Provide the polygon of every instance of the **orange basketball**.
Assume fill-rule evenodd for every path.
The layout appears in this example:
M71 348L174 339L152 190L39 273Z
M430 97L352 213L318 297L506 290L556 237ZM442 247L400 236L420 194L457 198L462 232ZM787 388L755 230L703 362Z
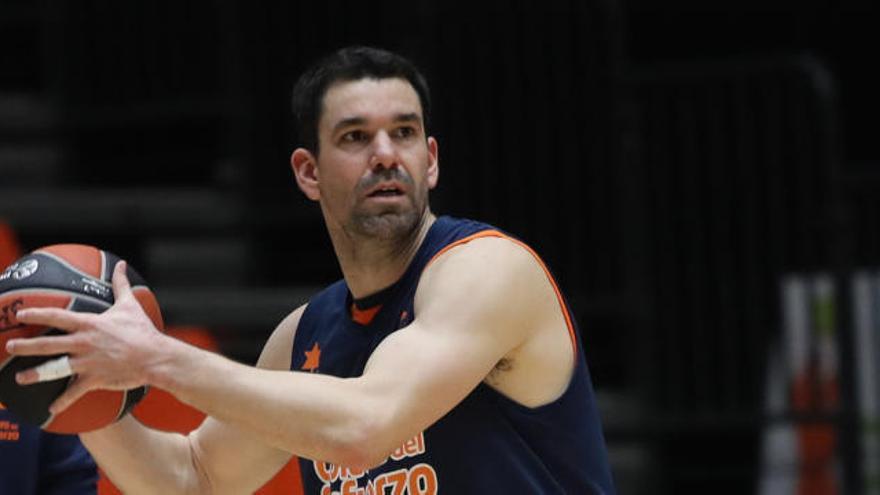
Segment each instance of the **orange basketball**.
M14 338L63 333L58 329L23 324L16 320L16 311L29 307L59 307L81 312L102 313L114 303L111 279L113 268L120 258L96 247L76 244L62 244L40 248L14 262L0 274L0 401L22 421L56 433L79 433L104 427L120 419L142 399L146 392L145 386L126 391L92 390L59 415L50 414L48 407L66 388L72 377L24 386L18 385L14 378L16 372L30 368L60 356L36 357L10 356L5 350L6 341ZM158 329L163 329L163 322L156 298L140 276L129 266L127 272L134 295Z

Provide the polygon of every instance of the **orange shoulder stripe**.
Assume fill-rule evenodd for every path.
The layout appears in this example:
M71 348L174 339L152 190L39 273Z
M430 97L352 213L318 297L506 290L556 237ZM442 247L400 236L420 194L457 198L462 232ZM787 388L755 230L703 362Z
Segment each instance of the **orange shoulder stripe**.
M520 246L529 252L540 265L548 279L555 293L566 323L576 357L578 353L578 346L573 324L569 311L566 305L560 289L545 263L535 251L529 246L523 242L499 231L495 230L484 230L476 233L453 242L443 248L432 257L425 266L425 269L440 256L453 248L467 243L478 238L493 237L506 239Z

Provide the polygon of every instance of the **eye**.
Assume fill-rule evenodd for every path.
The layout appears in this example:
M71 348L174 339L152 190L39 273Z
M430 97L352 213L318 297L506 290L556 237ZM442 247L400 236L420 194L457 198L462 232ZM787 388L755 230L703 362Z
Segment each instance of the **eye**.
M354 143L363 142L368 139L368 134L361 130L353 130L345 133L341 136L340 141L346 143Z
M404 126L394 129L393 133L395 137L404 139L412 137L417 134L416 128L411 126Z

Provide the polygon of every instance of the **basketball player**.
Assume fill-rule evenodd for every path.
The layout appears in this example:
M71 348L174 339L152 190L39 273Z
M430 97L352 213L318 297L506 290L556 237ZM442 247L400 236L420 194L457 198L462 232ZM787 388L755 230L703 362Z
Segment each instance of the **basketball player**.
M101 466L128 493L249 493L271 477L294 454L300 457L306 494L610 493L614 491L592 388L575 324L557 286L537 255L522 243L483 223L433 215L427 194L439 181L438 141L428 135L430 100L425 80L409 61L386 51L354 47L336 52L305 73L294 88L294 106L304 146L293 151L290 162L298 185L308 198L319 202L344 278L325 289L282 321L267 342L255 369L186 345L158 332L133 298L120 262L112 280L117 303L101 316L54 309L27 309L18 314L19 321L67 329L69 335L9 341L8 352L19 355L70 354L60 374L76 373L77 379L52 407L61 411L85 392L96 388L125 389L147 384L165 389L211 416L187 438L150 430L128 417L104 430L80 435ZM17 376L23 386L48 378L30 369Z
M98 475L95 463L78 438L74 436L53 434L20 422L0 403L0 494L31 495L95 495L97 488Z

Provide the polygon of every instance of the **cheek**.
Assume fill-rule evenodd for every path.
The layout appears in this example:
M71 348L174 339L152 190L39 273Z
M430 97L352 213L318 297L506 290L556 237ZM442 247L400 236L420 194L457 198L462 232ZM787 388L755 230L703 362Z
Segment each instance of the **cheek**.
M344 223L354 208L348 195L341 189L337 183L323 183L321 186L321 197L320 204L326 215L334 219L334 222L339 222Z
M326 175L320 182L320 188L322 196L327 202L331 203L335 206L344 206L354 201L355 191L360 178L351 173L345 174L344 170L338 170Z
M344 198L345 192L341 185L338 181L327 181L322 183L321 190L322 197L328 202L334 205L338 205L341 198Z

